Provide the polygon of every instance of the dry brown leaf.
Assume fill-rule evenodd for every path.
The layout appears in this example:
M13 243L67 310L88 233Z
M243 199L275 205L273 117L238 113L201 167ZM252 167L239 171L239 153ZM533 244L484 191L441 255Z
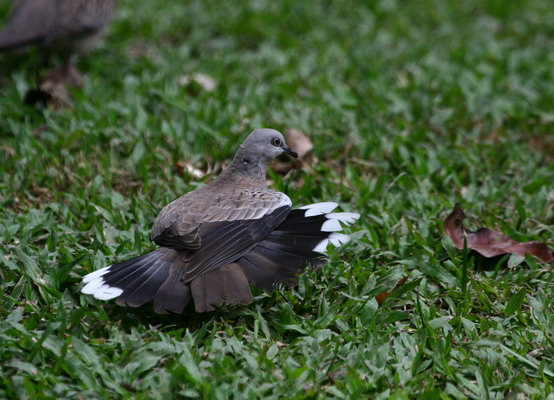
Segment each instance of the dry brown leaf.
M33 106L39 103L45 104L49 109L58 110L62 108L71 107L71 99L72 101L71 89L78 89L82 87L83 79L80 73L74 66L70 64L48 71L41 80L39 88L29 90L25 96L24 102L29 105Z
M516 254L522 256L529 254L538 258L547 263L554 262L554 255L547 245L539 241L521 242L516 241L496 231L483 227L474 232L468 231L463 228L463 222L465 215L459 204L457 204L450 215L445 219L444 228L446 235L451 238L456 248L460 249L464 249L464 237L466 242L467 248L471 249L488 258L510 253Z
M388 297L391 292L399 288L405 284L408 278L407 276L406 276L399 281L391 291L385 291L375 296L376 300L379 305L383 303Z
M206 74L200 73L194 73L189 75L184 75L179 78L179 85L185 87L189 87L192 85L196 85L208 92L214 91L217 85L215 80L210 76Z
M313 145L309 137L302 132L296 129L287 129L284 135L287 145L296 151L300 160L304 160L309 153L313 150Z
M40 138L42 134L47 128L47 126L43 124L37 127L31 132L32 136L37 137L35 138Z
M197 179L203 178L205 175L205 173L193 165L189 163L180 162L176 162L173 166L173 171L178 175L182 177L185 175L185 171L191 176Z
M274 160L271 165L272 170L279 174L284 175L285 175L289 172L294 169L300 169L303 167L303 163L297 159L293 158L287 161Z

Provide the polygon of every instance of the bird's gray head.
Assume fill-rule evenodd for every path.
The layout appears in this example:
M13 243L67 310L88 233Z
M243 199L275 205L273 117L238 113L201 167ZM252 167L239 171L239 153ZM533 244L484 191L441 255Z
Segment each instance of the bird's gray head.
M253 131L241 145L237 155L238 161L241 161L245 163L258 163L260 162L267 165L275 158L284 153L288 154L294 157L298 157L297 153L288 147L282 134L276 130L270 129L258 129Z
M298 157L297 153L288 147L282 134L276 130L270 129L257 129L251 133L241 145L229 167L218 177L217 181L227 183L237 181L243 185L246 183L265 187L266 183L266 172L267 168L273 159L284 153L286 153L294 157Z

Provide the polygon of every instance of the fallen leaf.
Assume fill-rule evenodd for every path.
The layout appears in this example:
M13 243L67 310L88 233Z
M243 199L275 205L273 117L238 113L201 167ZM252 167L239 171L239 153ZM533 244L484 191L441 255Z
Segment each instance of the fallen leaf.
M300 160L304 160L309 153L313 150L313 145L309 137L302 132L296 129L287 129L284 135L287 145L296 151Z
M191 164L182 162L176 162L173 167L173 171L178 175L182 177L185 175L185 171L194 178L199 179L203 177L204 177L205 173Z
M46 125L43 124L34 129L31 134L33 134L31 135L37 138L40 138L42 134L46 129L47 128Z
M179 80L179 84L184 87L188 87L197 85L204 90L208 92L215 90L216 86L216 82L213 78L206 74L200 73L193 73L193 74L181 76Z
M277 160L273 162L272 169L278 173L285 174L294 169L301 169L303 165L302 162L306 160L313 149L313 145L309 137L302 132L296 129L290 128L285 131L284 135L286 144L298 154L298 159L289 157L289 160L285 161L281 161Z
M274 160L271 165L272 170L279 174L284 175L285 175L289 172L294 169L301 169L303 165L303 163L297 159L292 159L288 161L286 161Z
M444 220L444 229L446 234L453 242L455 247L459 249L464 249L464 237L468 249L474 250L485 257L489 258L509 253L525 256L526 253L536 257L547 263L554 262L554 256L552 252L545 243L539 241L521 242L516 241L498 232L485 227L482 227L473 232L464 229L463 222L465 215L459 204L456 204L454 209L450 215Z
M70 64L48 71L41 80L39 88L32 89L27 92L25 96L24 102L29 105L33 106L40 103L45 104L49 109L56 110L67 107L71 107L71 89L78 89L82 87L83 79L80 73L74 66Z
M375 296L376 301L379 305L383 303L388 297L390 293L399 288L405 284L408 278L407 276L406 276L399 281L391 291L385 291Z

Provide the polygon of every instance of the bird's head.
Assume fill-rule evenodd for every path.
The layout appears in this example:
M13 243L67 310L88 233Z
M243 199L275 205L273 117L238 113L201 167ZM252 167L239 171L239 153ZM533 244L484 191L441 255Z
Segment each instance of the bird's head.
M258 129L253 131L241 145L239 151L242 157L246 157L247 162L250 158L251 162L261 161L267 163L284 153L288 154L296 158L298 157L298 154L287 145L283 135L275 129Z

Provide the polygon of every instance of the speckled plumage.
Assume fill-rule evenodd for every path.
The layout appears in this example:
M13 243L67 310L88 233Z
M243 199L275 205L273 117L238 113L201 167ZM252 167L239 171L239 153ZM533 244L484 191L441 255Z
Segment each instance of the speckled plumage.
M166 237L177 237L183 242L183 246L173 246L188 249L195 249L201 245L201 239L199 233L202 224L212 222L231 221L247 219L258 219L282 206L291 206L290 199L284 194L270 189L257 187L244 187L230 186L223 182L216 180L211 184L181 197L164 207L155 221L151 236L153 241L163 246Z

